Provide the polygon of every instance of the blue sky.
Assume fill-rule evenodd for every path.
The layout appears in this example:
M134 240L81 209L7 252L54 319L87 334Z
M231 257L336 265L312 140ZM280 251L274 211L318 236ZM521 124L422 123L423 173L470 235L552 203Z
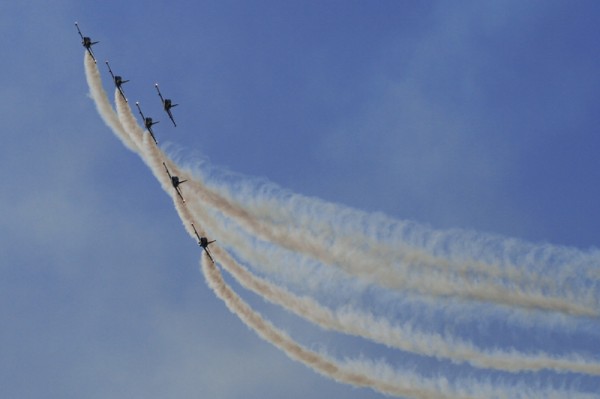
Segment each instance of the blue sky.
M523 240L597 251L600 221L599 103L600 99L600 6L595 2L466 2L343 1L317 2L239 1L165 2L33 2L0 4L2 119L0 220L3 227L0 237L0 386L7 397L34 398L106 397L317 398L380 398L378 393L332 382L291 360L247 329L209 290L198 268L199 249L186 235L169 199L137 156L128 151L101 120L89 96L83 68L83 49L73 23L78 20L83 33L101 42L93 48L108 91L113 92L103 60L108 59L114 71L130 81L123 88L130 101L139 101L144 111L162 122L155 127L158 140L185 149L186 158L208 158L213 165L252 177L261 177L301 194L442 229L460 228L492 233ZM423 370L429 363L319 330L248 294L249 300L283 328L308 345L343 352L348 343L367 356L385 356ZM599 391L599 378L545 374L530 378L543 384L579 383L589 392ZM593 342L598 322L590 321L571 332L555 332L579 350L574 341ZM173 128L162 111L153 84L181 105L173 109L179 127ZM518 325L522 348L538 348L538 340L556 342L536 329ZM492 344L496 338L488 330L478 338ZM445 365L435 364L430 370L446 375ZM584 348L599 358L598 349Z

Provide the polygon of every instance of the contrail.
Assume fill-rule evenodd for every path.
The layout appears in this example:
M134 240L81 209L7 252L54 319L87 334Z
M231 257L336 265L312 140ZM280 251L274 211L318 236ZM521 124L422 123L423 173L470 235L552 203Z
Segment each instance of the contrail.
M223 268L233 275L240 284L268 300L283 307L323 328L365 338L375 342L416 354L450 360L456 363L468 363L475 367L501 370L510 372L531 371L550 369L561 372L571 371L600 376L600 364L577 356L557 357L542 353L527 356L517 352L491 351L482 351L474 346L454 338L445 338L438 334L429 334L414 330L410 327L392 326L388 320L361 313L348 307L334 312L308 297L300 297L282 288L254 275L232 258L226 251L216 248L214 252ZM218 223L206 212L196 212L196 225L200 220L212 227L214 234L218 229ZM233 246L237 248L244 246L242 242L221 229L218 236L228 240L233 239ZM189 219L187 226L193 221Z
M560 267L562 276L576 276L600 262L600 253L585 255L578 251L548 246L527 245L518 241L464 231L453 230L446 232L435 231L411 222L399 222L380 214L374 215L282 190L271 184L254 184L247 181L235 182L235 195L230 186L215 182L209 183L199 176L194 176L202 185L201 190L207 190L218 196L218 202L243 209L250 217L278 228L276 236L284 234L300 236L303 241L309 240L314 246L329 241L328 250L339 248L343 255L354 256L355 252L365 252L368 257L375 253L385 269L402 260L424 267L452 271L471 278L495 278L512 284L559 289L555 278L548 278L548 268L539 271L540 264L554 264ZM562 258L567 261L557 265L556 260Z
M556 289L542 288L539 284L533 285L534 278L530 277L526 292L517 284L502 284L497 281L483 279L477 274L467 279L461 277L462 274L469 274L468 270L460 270L458 274L449 274L442 268L427 273L418 267L430 262L435 265L435 257L409 250L393 267L380 260L378 251L372 251L368 256L345 246L341 247L334 242L336 236L330 235L316 238L312 233L297 237L290 233L290 229L266 224L252 217L248 211L219 193L208 188L195 176L180 170L180 174L190 181L188 187L192 188L194 197L215 207L227 215L234 218L251 232L264 239L296 252L304 253L327 264L336 265L348 272L391 289L399 290L412 289L422 294L442 296L452 296L532 309L548 310L570 314L591 317L599 316L597 305L590 291L576 293L572 291L560 295L555 283L550 283ZM541 275L537 280L545 280Z
M201 265L202 270L209 286L234 314L263 339L282 350L291 358L303 363L314 370L336 381L360 387L368 387L385 394L422 399L441 399L450 398L455 399L480 398L484 397L491 398L560 398L565 396L581 398L592 398L591 395L580 394L574 395L569 393L547 389L543 392L536 392L519 384L512 389L494 388L488 384L476 383L472 381L461 384L462 388L452 388L445 379L426 379L405 371L400 374L386 365L358 360L337 361L325 355L304 348L283 332L276 328L248 305L225 283L216 267L203 255Z
M410 325L403 326L393 325L386 319L360 312L349 306L333 311L323 306L310 297L295 295L285 289L254 275L231 257L229 253L218 247L214 249L219 261L244 287L324 328L358 336L396 348L426 356L448 359L456 363L466 362L473 366L515 372L548 369L561 372L567 371L595 375L600 375L599 363L574 355L555 357L545 353L525 354L515 351L481 350L468 343L438 334L428 334L413 330ZM166 157L137 123L128 105L121 98L120 94L115 96L117 114L113 110L103 90L97 68L85 59L86 75L92 96L103 119L129 149L139 154L152 171L165 191L170 194L184 226L191 237L195 237L191 227L191 221L198 227L208 223L217 237L223 238L249 261L255 259L256 249L226 229L219 229L219 223L203 208L207 204L267 241L293 251L307 254L324 263L338 264L353 261L337 253L349 243L344 241L347 233L342 230L339 241L335 237L322 246L318 241L306 239L307 246L302 246L302 238L310 238L310 228L302 237L300 229L290 233L274 224L258 219L240 203L236 203L198 181L190 180L185 189L186 201L185 206L178 198L161 164L165 162L174 173L181 177L194 179ZM517 397L517 392L508 393L505 389L468 380L450 389L446 380L428 379L404 371L399 372L384 364L367 362L362 360L341 362L302 347L255 312L225 283L215 266L204 261L202 268L209 285L228 307L263 338L280 348L291 357L300 361L330 378L358 386L367 386L384 393L418 398L475 397ZM440 284L449 277L457 277L450 288L491 289L490 280L483 283L460 278L462 273L468 274L478 271L458 268L449 272L445 267L432 267L410 276L411 268L424 262L437 262L436 256L417 250L409 262L405 254L403 260L410 265L399 275L397 270L386 271L385 279L404 277L410 280L399 289L414 289L419 286L425 293L436 290L435 284ZM546 296L547 290L532 292L536 288L533 280L524 285L531 291L518 291L524 296L515 299L493 302L522 307L528 300L532 302L531 307L538 308L540 300L551 309L573 314L589 311L565 306L576 304L576 299L563 292L564 297ZM518 387L518 397L539 397L541 391ZM356 262L354 275L366 264L373 269L369 271L381 274L382 267L375 262L362 264ZM514 291L498 285L496 293L485 292L491 299L496 295L514 295ZM435 283L420 287L420 277L430 276ZM547 390L543 397L560 397L564 392ZM351 254L359 257L373 252L372 248ZM381 244L382 252L394 253L389 246ZM283 243L276 234L286 233ZM515 275L506 279L522 279ZM195 195L189 196L190 186ZM479 267L488 267L484 262Z
M427 356L450 359L456 362L467 362L474 366L497 369L514 372L526 370L533 371L544 369L552 369L560 371L575 371L590 374L600 374L600 365L579 359L569 359L553 358L545 354L539 354L532 356L523 356L497 351L490 353L479 351L471 345L450 338L451 346L447 345L449 341L436 334L417 333L390 326L387 320L374 320L367 315L347 310L340 314L334 314L308 298L299 298L282 289L254 276L236 262L225 252L217 249L217 253L228 271L246 287L291 311L319 325L324 328L362 337L407 351ZM162 160L169 160L151 141L135 120L130 108L118 91L114 91L119 119L138 148L143 148L143 158L155 175L167 193L173 190L161 167ZM193 220L187 209L181 206L175 197L175 203L182 218L188 221L183 223L189 234L193 234L190 226ZM192 209L200 208L200 219L206 221L211 217L200 206ZM169 166L177 175L181 174L177 166L169 161ZM372 332L372 326L379 326L376 332ZM238 240L236 247L242 247L243 243ZM211 225L219 225L213 221ZM417 340L414 335L421 336Z
M595 308L554 297L549 297L539 292L525 292L514 289L508 291L502 287L486 282L471 284L460 279L453 278L437 273L402 274L389 268L381 267L369 259L359 258L359 254L353 253L348 254L344 249L335 251L335 247L325 248L312 241L310 236L301 239L294 239L283 229L273 231L265 225L251 218L247 211L233 204L220 195L208 190L191 176L187 176L190 180L190 186L212 205L234 217L257 234L295 251L306 253L328 264L341 264L344 270L379 283L384 287L401 290L412 289L424 294L443 296L452 295L509 305L558 311L572 314L595 317L599 314ZM115 116L103 90L96 64L86 55L86 74L92 94L101 115L111 129L116 132L126 146L134 151L139 147L139 138L145 135L136 123L129 108L119 96L114 95L121 118L130 129L125 129ZM437 274L439 281L434 281Z
M386 320L375 320L371 317L349 310L336 314L320 306L317 302L306 297L298 297L283 289L253 275L240 265L226 252L216 248L215 253L224 266L243 286L324 328L362 337L393 347L427 356L450 359L456 362L467 362L476 367L490 368L513 372L524 371L537 371L543 369L553 369L557 371L573 371L595 375L600 375L600 365L583 359L554 358L543 353L532 356L523 356L519 354L499 351L483 352L468 344L451 339L450 344L438 334L428 335L391 327ZM145 133L143 149L148 159L148 164L166 192L170 193L174 190L166 180L166 174L162 172L161 160L167 159ZM200 207L193 207L200 219L194 220L185 207L182 207L177 197L173 197L188 233L193 237L193 233L190 227L193 222L199 226L202 220L215 228L219 225ZM124 122L131 134L140 137L143 133L130 112L119 111L119 115L130 120ZM129 108L120 95L116 94L118 107ZM177 175L181 173L175 164L169 161L169 166ZM231 236L222 231L220 236L230 240ZM244 244L236 239L237 248Z
M488 280L470 281L449 275L441 270L427 272L413 268L412 274L407 266L414 262L422 262L421 258L413 254L416 258L411 260L411 252L406 256L408 263L400 262L405 268L390 268L382 264L377 255L371 254L370 258L356 252L350 252L332 245L325 246L315 242L312 236L306 234L301 238L292 237L287 230L269 226L256 220L244 209L232 203L220 195L208 189L192 175L181 171L177 173L187 178L195 200L190 202L190 206L194 208L202 207L207 203L235 219L253 233L266 240L280 245L295 252L305 253L327 264L339 265L343 270L390 289L399 290L412 290L426 295L462 297L468 299L491 302L511 306L560 312L575 315L594 317L599 315L596 306L578 303L573 294L566 298L555 295L548 295L535 286L526 292L516 285L509 287L494 283ZM320 242L326 242L325 237ZM197 199L203 202L198 204Z
M217 184L210 184L198 176L193 176L200 184L199 191L210 193L207 199L215 203L224 204L226 212L241 212L247 217L253 220L259 220L272 226L278 236L285 234L291 235L297 240L308 241L315 246L322 246L322 242L336 242L327 248L339 248L350 257L356 252L364 251L368 257L376 252L378 258L387 266L404 259L419 261L421 266L444 270L451 269L457 273L474 272L497 278L508 278L516 280L534 279L539 283L539 276L527 276L524 271L506 267L497 267L493 264L486 264L477 261L464 259L451 263L446 257L434 256L416 247L398 239L387 245L381 244L382 238L374 239L362 231L367 226L373 224L365 214L332 204L322 203L316 199L286 192L280 195L283 199L277 198L276 189L255 189L249 184L236 184L237 189L241 192L236 200L228 187ZM387 225L377 227L374 232L392 230L388 219ZM342 214L334 218L336 221L330 222L331 214ZM350 224L351 220L359 223ZM310 232L307 238L306 232ZM285 240L282 245L286 245Z
M600 364L577 356L565 357L556 357L541 353L527 356L516 352L492 351L482 351L469 344L453 338L445 338L438 334L428 334L414 330L410 327L392 326L386 319L376 318L368 314L361 313L348 307L335 312L323 307L317 302L307 297L299 297L282 288L255 276L237 262L226 252L215 248L215 253L223 267L235 277L244 287L326 329L362 337L392 347L426 356L431 356L440 359L448 359L456 363L466 362L476 367L501 370L510 372L531 371L550 369L557 371L571 371L600 376Z
M171 195L173 188L169 179L162 166L162 162L168 163L173 170L177 171L174 165L162 153L151 138L149 133L145 132L137 123L135 118L128 104L123 98L118 90L115 90L115 99L118 118L124 129L128 133L130 138L136 145L138 149L138 153L160 183L164 191L170 194L173 199L176 208L181 218L185 229L192 237L195 236L191 227L191 222L186 223L184 222L193 220L187 208L183 207L178 198Z
M218 297L225 302L226 306L261 337L283 351L291 358L301 362L318 372L334 380L360 387L369 387L375 390L389 395L410 397L418 399L473 398L479 397L468 393L455 391L446 386L441 389L442 382L438 381L428 381L407 372L400 375L388 368L381 376L375 375L377 370L386 366L375 367L371 365L356 361L345 363L341 363L325 355L311 351L299 345L286 334L276 328L248 306L223 280L217 268L203 256L201 267L208 284Z
M137 148L134 142L129 137L117 117L109 102L107 95L102 86L100 75L97 65L86 50L84 57L84 62L86 77L91 94L99 113L109 128L115 132L117 136L130 151L137 152Z

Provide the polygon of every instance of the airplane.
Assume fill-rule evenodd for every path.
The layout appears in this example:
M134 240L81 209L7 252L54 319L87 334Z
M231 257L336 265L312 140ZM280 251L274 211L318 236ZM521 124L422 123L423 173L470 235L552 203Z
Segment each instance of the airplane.
M153 119L149 117L144 117L144 116L139 105L139 102L136 102L136 105L143 120L146 128L152 137L155 142L155 144L159 144L158 143L152 131L152 126L155 124L159 123L159 121L154 121L153 123Z
M165 163L166 162L163 162L166 172L170 178L171 182L177 193L183 202L185 203L185 200L182 195L180 191L178 186L182 183L188 181L186 180L179 180L178 176L171 175Z
M177 106L179 104L172 104L172 100L170 99L164 99L159 89L158 83L156 83L155 86L157 90L159 96L163 105L164 110L166 111L169 117L172 121L176 128L176 124L170 109L173 107Z
M208 249L208 246L213 243L217 241L215 240L210 241L205 237L201 237L195 228L194 224L193 223L191 224L198 239L198 245L204 249L212 262L215 263Z
M91 48L92 45L99 43L98 41L92 42L90 38L86 36L84 37L80 30L77 22L75 22L75 25L82 40L82 44L87 50L90 55L96 64L96 60Z
M117 75L114 75L112 71L108 62L109 61L105 61L106 64L112 77L116 87L119 91L124 100L127 102L127 100L121 87L122 84L129 82L129 80L123 80L121 76Z

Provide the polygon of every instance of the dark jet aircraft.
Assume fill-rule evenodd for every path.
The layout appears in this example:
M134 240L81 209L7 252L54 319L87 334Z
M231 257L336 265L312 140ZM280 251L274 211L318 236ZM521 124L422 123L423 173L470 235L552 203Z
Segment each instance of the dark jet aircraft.
M156 139L152 131L152 126L155 124L159 123L159 121L153 121L153 119L149 117L144 117L144 116L139 105L139 102L136 102L136 105L143 120L146 128L152 137L155 142L155 144L158 144Z
M124 100L127 102L127 100L121 87L122 84L129 82L129 80L123 80L121 76L117 75L114 75L112 71L108 62L109 61L105 61L106 64L112 77L116 87L119 91Z
M179 180L178 176L171 175L165 163L163 162L166 172L168 175L174 188L181 199L185 204L185 201L182 195L178 186L182 183L186 182L188 180Z
M208 246L216 241L217 240L207 241L209 240L205 237L200 237L200 236L195 228L194 224L193 223L191 224L198 239L198 245L204 249L212 262L214 263L214 260L211 255L208 249Z
M82 40L82 44L87 50L89 54L96 63L96 60L91 48L91 46L98 43L98 41L92 42L90 38L86 36L84 37L79 28L77 22L75 22L75 25Z
M155 85L159 96L163 105L164 110L166 111L169 117L172 121L175 127L176 127L176 125L175 121L171 112L171 108L176 106L179 104L173 104L171 99L164 99L160 91L157 82Z

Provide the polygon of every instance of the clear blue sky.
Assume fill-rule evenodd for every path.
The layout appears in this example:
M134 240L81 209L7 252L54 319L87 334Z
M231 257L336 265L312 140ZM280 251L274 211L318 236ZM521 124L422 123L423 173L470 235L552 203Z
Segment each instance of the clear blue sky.
M101 120L89 95L83 68L83 49L73 23L78 20L83 33L101 42L93 48L108 91L113 92L103 60L108 59L114 71L130 81L123 87L130 101L139 101L145 112L162 121L155 129L159 141L184 148L186 156L207 157L213 165L254 177L262 177L295 192L444 229L461 228L584 250L597 250L600 233L600 112L600 3L589 1L410 2L406 1L208 1L98 2L33 0L0 4L2 162L0 196L0 385L6 398L138 397L223 398L379 398L383 395L332 382L291 360L243 326L210 291L198 269L199 250L184 232L170 200L138 157L125 149ZM248 294L250 301L282 327L311 347L326 347L343 354L349 345L368 356L388 356L397 364L426 368L420 359L388 353L384 349L323 332ZM600 359L600 350L576 344L598 340L598 321L579 324L575 331L546 332L520 325L511 332L522 334L521 349L539 349L539 339L557 352L557 338ZM600 378L544 373L518 378L543 385L580 384L586 392L600 392ZM162 111L153 84L181 105L173 109L179 127L173 128ZM463 371L437 364L430 371L453 375ZM493 329L488 326L479 339L494 345ZM503 374L477 372L477 378L504 379ZM512 324L498 321L499 329L511 331Z

